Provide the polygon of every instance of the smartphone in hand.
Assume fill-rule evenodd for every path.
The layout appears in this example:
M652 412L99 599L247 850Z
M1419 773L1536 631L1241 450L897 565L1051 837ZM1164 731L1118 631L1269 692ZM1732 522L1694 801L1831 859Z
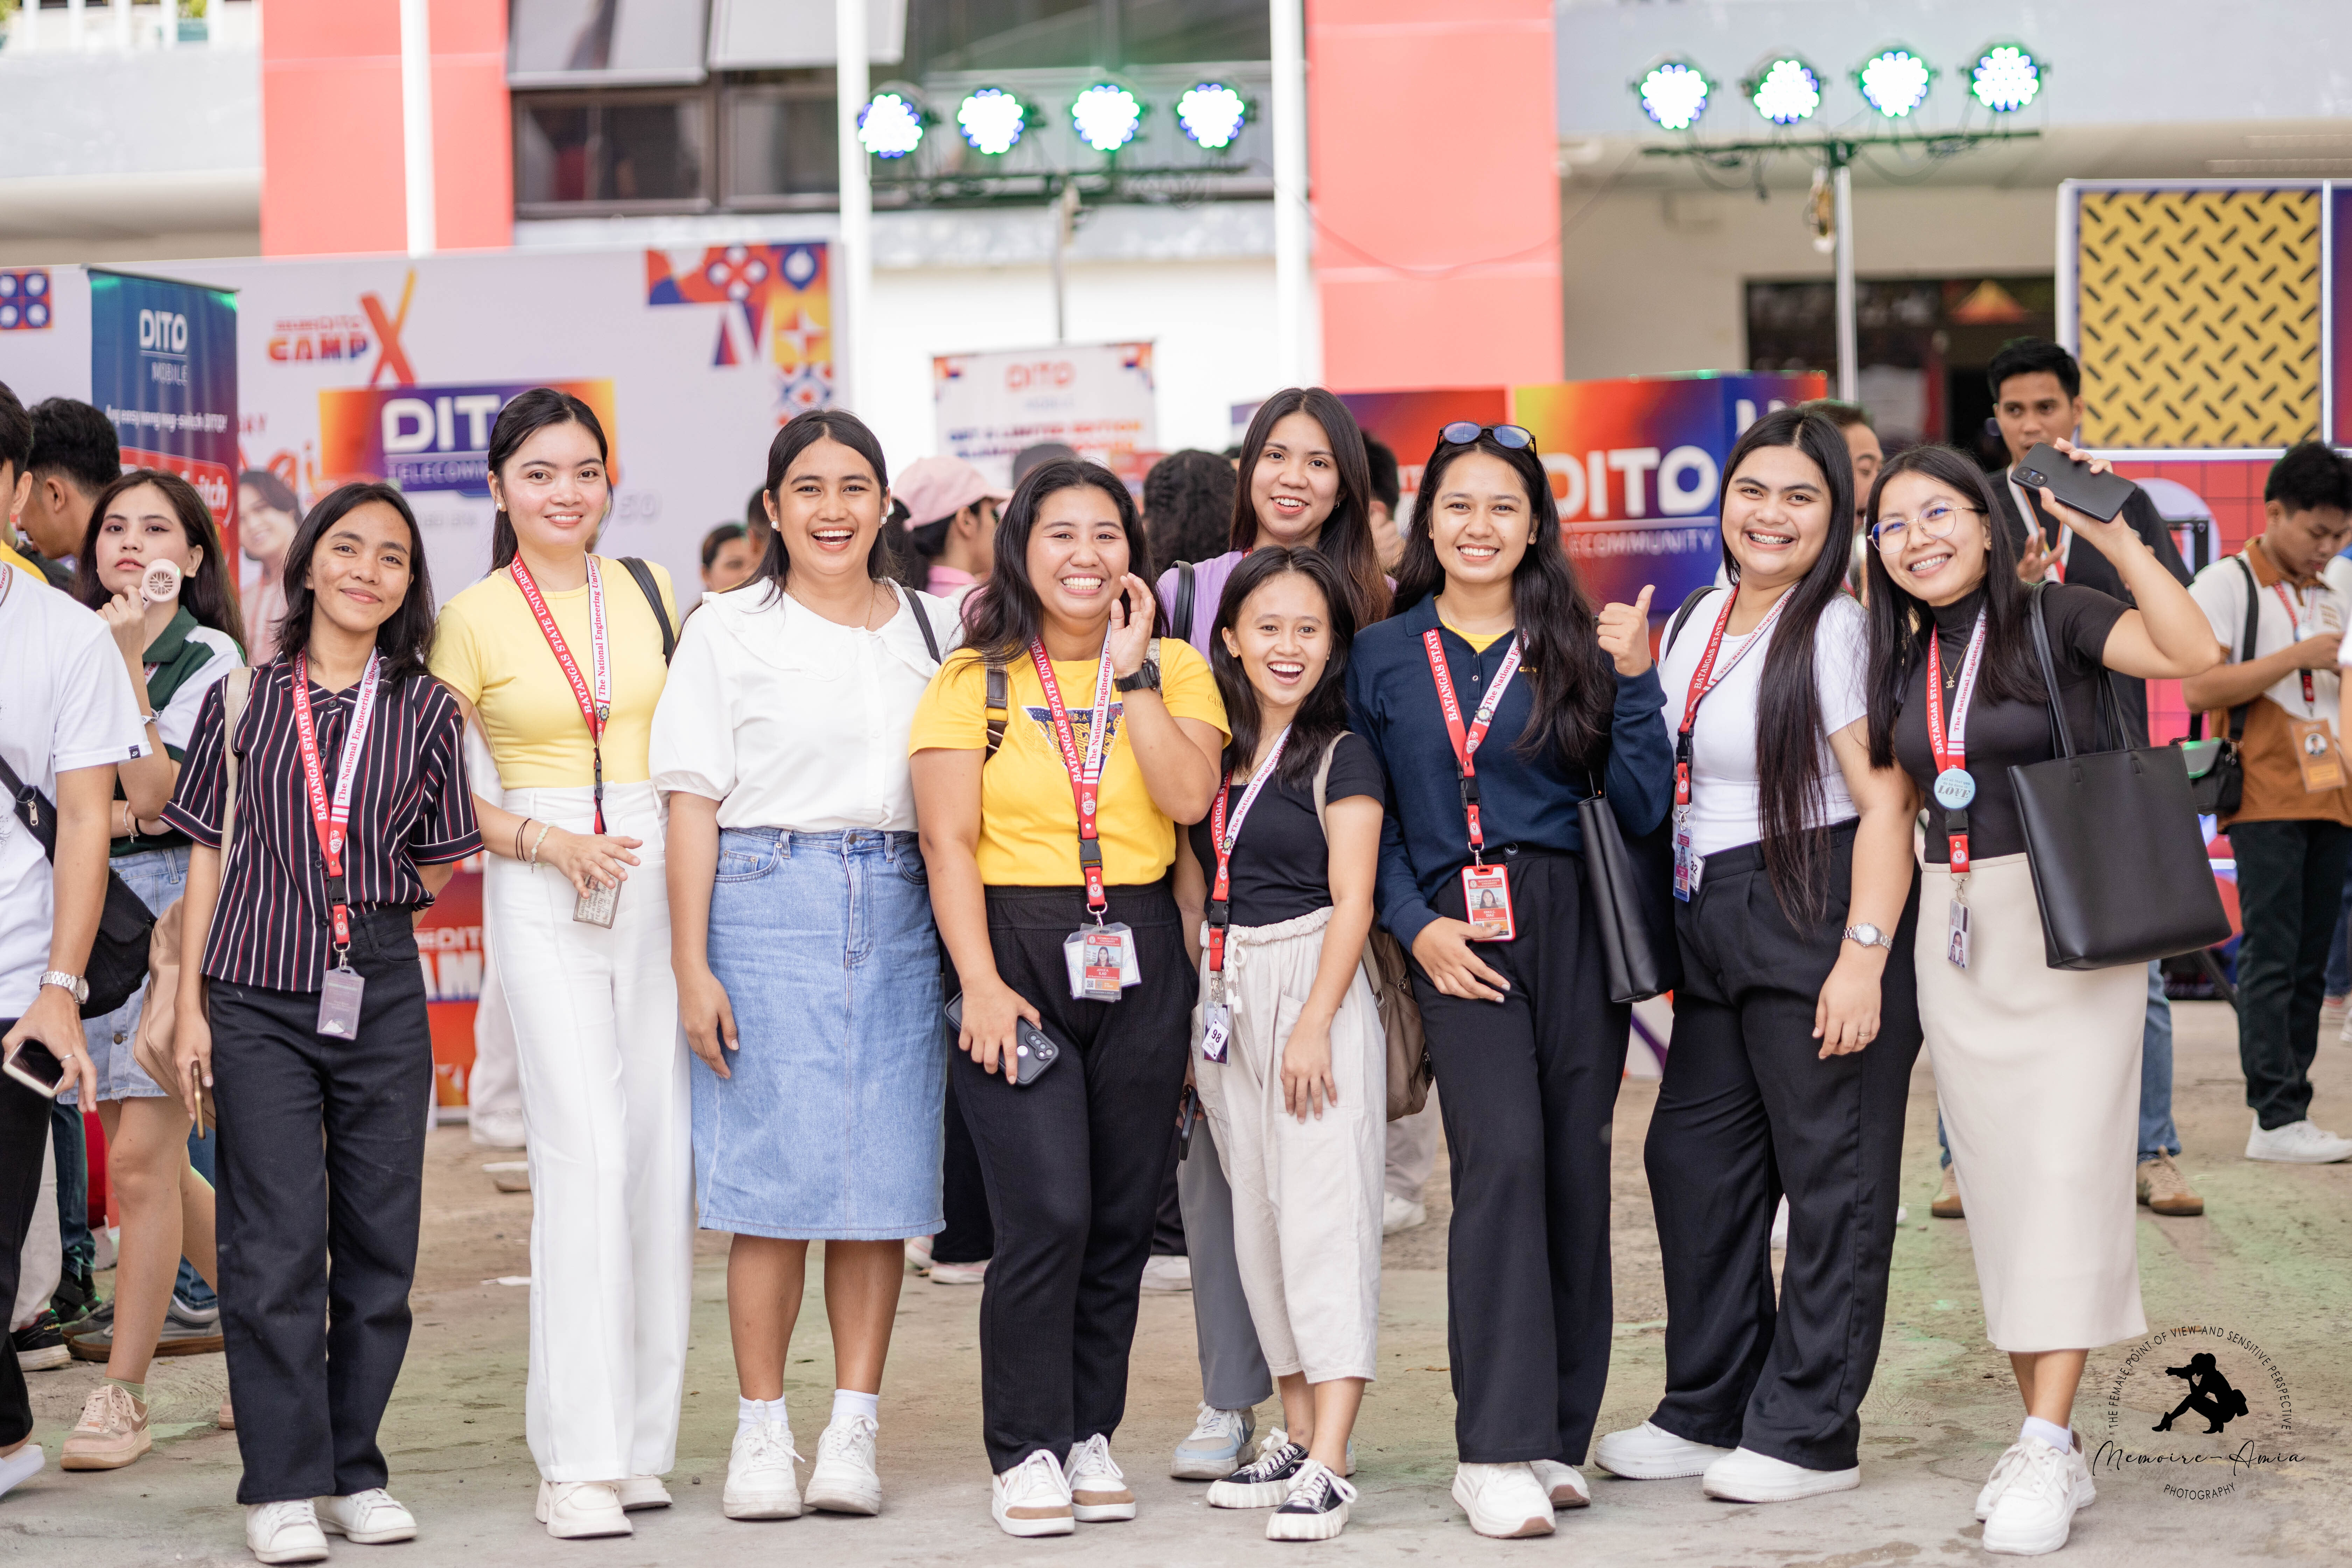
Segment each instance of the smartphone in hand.
M2047 487L2059 502L2103 521L2113 521L2136 487L2131 480L2112 472L2094 473L2086 462L2071 458L2048 443L2036 444L2010 472L2010 478L2032 495Z
M1013 1086L1025 1087L1045 1072L1060 1058L1061 1047L1055 1040L1024 1018L1016 1019ZM960 1038L962 1031L962 1010L961 994L948 1001L943 1010L950 1033Z
M65 1088L69 1077L68 1063L51 1053L42 1042L28 1036L9 1052L0 1069L12 1079L48 1099L54 1100Z

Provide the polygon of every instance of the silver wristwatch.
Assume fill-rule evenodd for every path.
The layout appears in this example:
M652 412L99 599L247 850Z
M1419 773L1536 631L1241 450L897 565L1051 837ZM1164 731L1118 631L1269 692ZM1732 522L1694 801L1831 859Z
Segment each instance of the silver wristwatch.
M1846 927L1843 933L1844 939L1867 946L1884 947L1891 951L1894 944L1894 936L1867 921Z
M65 990L73 997L77 1006L87 1004L90 993L87 978L58 971L47 971L40 975L38 984L42 986L56 986Z

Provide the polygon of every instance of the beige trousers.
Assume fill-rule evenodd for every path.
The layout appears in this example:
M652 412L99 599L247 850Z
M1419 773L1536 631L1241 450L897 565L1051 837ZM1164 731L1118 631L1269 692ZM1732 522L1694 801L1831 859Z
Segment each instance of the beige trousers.
M1280 1073L1282 1054L1314 985L1330 909L1267 927L1228 927L1225 977L1232 1036L1225 1063L1194 1059L1196 1084L1233 1195L1234 1251L1266 1367L1277 1377L1304 1373L1308 1382L1375 1377L1386 1129L1386 1044L1369 984L1359 967L1329 1030L1337 1103L1304 1121L1286 1111ZM1201 1014L1196 1007L1192 1038L1200 1037ZM1210 994L1203 959L1202 1006Z

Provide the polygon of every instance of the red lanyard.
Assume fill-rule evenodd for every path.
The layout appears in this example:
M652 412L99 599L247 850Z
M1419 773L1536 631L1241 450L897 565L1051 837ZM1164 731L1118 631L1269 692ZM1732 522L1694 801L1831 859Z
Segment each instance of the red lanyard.
M527 601L570 686L587 722L593 763L594 833L601 836L606 831L602 810L603 780L601 756L601 736L610 716L612 684L605 609L597 561L592 554L586 560L590 602L593 694L564 640L549 606L519 553L509 563L509 573Z
M1289 728L1286 726L1268 757L1246 787L1244 796L1233 812L1229 830L1226 815L1232 778L1223 783L1213 805L1210 823L1216 862L1214 881L1208 910L1210 970L1221 973L1229 916L1230 862L1245 818L1265 786L1274 775L1288 737Z
M312 820L325 862L333 942L342 966L347 968L351 939L347 889L342 857L359 762L377 695L381 663L380 655L372 651L360 683L348 731L341 753L331 801L325 784L309 688L307 655L298 655L293 672L293 696L298 741Z
M1467 820L1468 839L1475 861L1483 864L1484 839L1475 768L1475 754L1487 733L1500 700L1521 665L1521 651L1516 633L1480 707L1465 730L1462 710L1446 663L1440 633L1433 628L1423 633L1423 639L1458 768L1459 782Z
M1979 610L1956 684L1948 733L1942 691L1940 635L1932 633L1929 637L1927 688L1927 722L1930 746L1939 776L1950 771L1965 772L1965 726L1986 640L1987 613ZM1957 874L1969 870L1968 828L1965 808L1948 808L1946 817L1950 869Z
M1715 665L1738 599L1737 586L1728 590L1726 602L1716 621L1688 689L1684 713L1676 739L1675 805L1685 807L1691 804L1692 740L1696 713L1705 698L1730 674L1746 654L1759 645L1790 597L1785 592L1777 599L1720 673L1715 673Z
M1049 658L1041 641L1033 641L1029 649L1047 701L1056 739L1072 786L1077 814L1080 861L1087 892L1087 906L1100 925L1107 904L1097 819L1097 799L1101 774L1108 752L1113 676L1112 656L1107 639L1098 662L1092 723L1083 755L1077 744L1074 726Z
M2289 616L2291 642L2299 642L2304 637L2299 588L2295 595L2290 596L2285 582L2274 580L2272 585ZM2313 671L2308 668L2300 670L2302 695L2307 708L2315 708L2315 687Z

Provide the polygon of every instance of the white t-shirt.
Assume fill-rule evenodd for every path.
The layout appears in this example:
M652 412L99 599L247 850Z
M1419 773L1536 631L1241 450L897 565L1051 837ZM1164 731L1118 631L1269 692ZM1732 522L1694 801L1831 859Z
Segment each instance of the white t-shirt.
M1724 637L1714 668L1721 680L1704 697L1693 731L1691 827L1694 851L1703 857L1761 840L1757 740L1758 703L1769 646L1748 647L1757 635ZM1841 593L1823 608L1815 633L1815 673L1825 737L1865 716L1866 618L1861 605ZM1692 678L1704 656L1715 618L1722 612L1725 590L1718 589L1698 601L1659 664L1667 700L1664 715L1670 737L1679 732ZM1824 740L1819 755L1824 798L1811 826L1832 826L1859 816L1833 753ZM1778 634L1778 625L1762 634L1767 644Z
M0 564L0 753L21 780L56 802L58 773L124 762L147 754L143 729L116 644L99 616L27 572ZM38 976L47 969L53 917L51 868L39 842L15 814L11 801L0 812L0 1017L20 1016L38 992Z
M187 633L187 640L212 649L212 659L183 682L164 707L157 712L157 729L167 749L184 752L191 738L205 695L210 688L244 662L237 646L232 638L212 628L199 626Z
M2225 558L2204 568L2192 582L2189 593L2205 612L2213 634L2226 650L2225 662L2237 663L2275 653L2307 637L2346 629L2351 603L2334 585L2337 563L2332 563L2320 585L2300 590L2288 584L2261 588L2255 642L2251 651L2239 647L2244 636L2248 569L2234 558ZM2325 718L2340 741L2344 736L2338 715L2341 677L2335 668L2313 670L2314 701L2305 702L2300 671L2289 671L2263 694L2293 718ZM2296 603L2297 614L2291 617L2287 602Z
M843 626L824 618L760 580L707 597L684 627L652 726L648 764L655 786L719 800L721 827L778 827L813 833L860 828L910 832L917 827L908 748L917 704L937 668L912 616L928 615L942 657L958 644L962 628L956 606L933 595L899 589L902 607L877 631Z

